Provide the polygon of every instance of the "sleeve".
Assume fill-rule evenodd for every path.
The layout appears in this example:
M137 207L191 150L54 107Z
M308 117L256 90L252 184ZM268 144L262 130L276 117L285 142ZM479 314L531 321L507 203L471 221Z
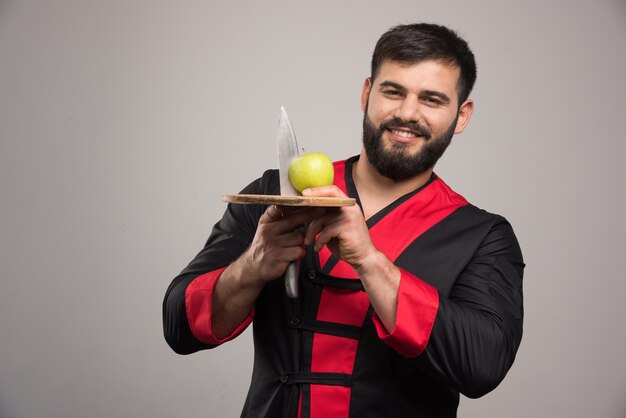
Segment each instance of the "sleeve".
M242 254L250 244L256 231L258 220L266 208L261 205L239 205L229 204L222 218L214 227L204 247L181 273L175 278L167 289L163 303L163 323L165 340L177 354L189 354L200 350L212 348L236 336L244 330L251 321L253 313L227 338L219 340L212 336L211 325L211 313L213 290L222 271ZM269 170L261 177L243 189L241 193L256 194L275 194L274 186L277 178L275 170Z
M404 357L411 358L419 369L471 398L477 398L491 391L501 382L512 365L522 337L523 307L522 282L524 265L520 248L512 229L507 221L495 223L474 256L455 282L448 297L441 297L435 288L403 270L398 294L397 317L394 329L389 333L375 316L374 321L379 337Z
M225 267L204 274L197 277L187 286L185 293L185 302L187 320L192 333L199 341L209 345L215 346L234 338L244 331L252 321L254 311L254 307L244 320L230 335L220 339L214 336L212 325L212 305L214 289L221 274L225 269Z
M396 322L394 328L391 332L387 331L376 313L373 314L373 321L379 337L401 355L408 358L416 357L423 352L430 337L439 305L439 297L437 289L412 275L404 269L400 269L401 273L396 312Z

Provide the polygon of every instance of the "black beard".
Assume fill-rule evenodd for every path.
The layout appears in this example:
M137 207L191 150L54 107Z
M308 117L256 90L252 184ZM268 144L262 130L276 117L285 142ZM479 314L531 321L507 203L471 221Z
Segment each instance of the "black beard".
M398 117L382 122L378 130L368 116L366 106L363 124L363 142L368 160L380 174L395 181L405 180L416 176L433 167L448 147L454 134L458 115L448 129L438 137L433 138L429 129L415 122L404 123ZM390 150L386 149L381 136L389 126L398 128L403 127L413 130L424 137L425 141L420 150L415 155L411 155L406 152L407 145L399 144L393 144Z

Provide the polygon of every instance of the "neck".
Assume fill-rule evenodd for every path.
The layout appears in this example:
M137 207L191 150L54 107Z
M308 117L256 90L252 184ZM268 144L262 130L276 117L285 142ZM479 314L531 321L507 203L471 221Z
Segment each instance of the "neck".
M352 173L355 184L357 188L366 219L374 214L400 197L426 184L432 176L433 169L431 168L423 172L418 175L404 180L396 181L382 175L369 163L364 148L361 152L359 160L354 164Z

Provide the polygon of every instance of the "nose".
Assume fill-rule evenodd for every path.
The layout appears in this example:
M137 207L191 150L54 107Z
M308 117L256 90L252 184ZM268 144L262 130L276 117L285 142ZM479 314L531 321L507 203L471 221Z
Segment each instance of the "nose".
M400 105L396 111L395 116L407 123L410 122L419 122L421 116L419 106L419 102L416 96L408 95L401 101Z

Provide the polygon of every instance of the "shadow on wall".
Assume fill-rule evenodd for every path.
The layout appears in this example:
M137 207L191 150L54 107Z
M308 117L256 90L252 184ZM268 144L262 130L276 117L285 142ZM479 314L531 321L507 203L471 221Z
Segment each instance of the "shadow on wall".
M626 417L626 400L622 399L621 398L620 402L615 402L616 406L616 407L611 416L612 417L617 418L621 418Z
M0 24L2 24L4 19L8 16L11 10L15 5L18 2L15 0L0 0Z
M17 417L17 414L15 414L15 411L11 411L7 404L1 399L0 400L0 417L4 418L7 417ZM1 12L1 7L0 9L0 14ZM0 4L2 3L0 0Z
M622 17L624 18L624 22L626 23L626 1L624 0L614 0L612 1L616 4L616 8L618 11L623 13Z

